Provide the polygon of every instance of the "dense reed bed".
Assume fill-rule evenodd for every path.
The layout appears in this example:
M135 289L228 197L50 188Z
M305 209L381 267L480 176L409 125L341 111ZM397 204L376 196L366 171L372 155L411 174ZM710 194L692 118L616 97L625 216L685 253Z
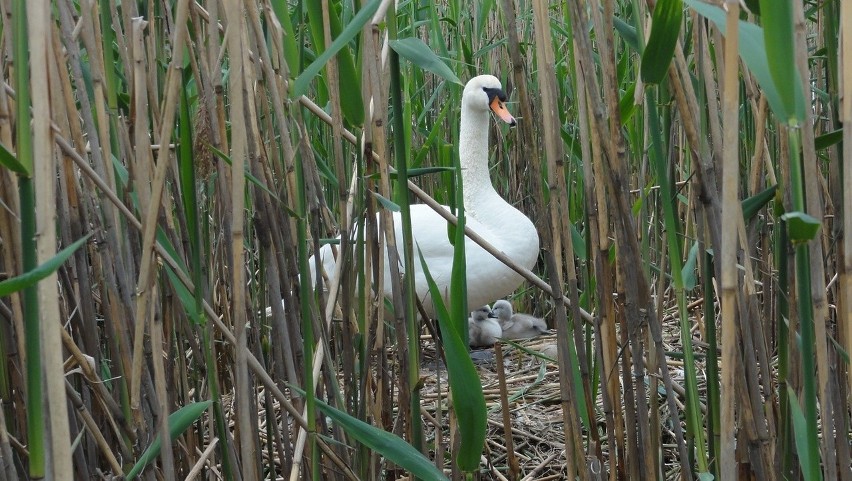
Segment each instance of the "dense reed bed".
M852 480L849 353L852 349L852 163L852 64L852 3L837 1L627 1L313 0L209 1L8 0L0 3L0 356L0 479L401 479L741 479ZM534 348L499 345L487 370L471 362L464 344L464 271L457 268L449 302L434 320L422 320L413 292L413 278L395 267L420 261L409 236L396 237L390 225L393 210L405 219L413 202L450 204L464 227L459 168L459 112L463 82L484 72L500 78L519 126L491 128L491 176L497 191L535 221L542 247L537 265L511 299L516 309L545 317L555 333L546 366ZM312 254L336 237L342 270L328 273L318 296L307 275ZM394 287L388 300L371 295L379 284ZM384 276L384 248L392 251L390 277ZM447 229L458 247L465 230Z

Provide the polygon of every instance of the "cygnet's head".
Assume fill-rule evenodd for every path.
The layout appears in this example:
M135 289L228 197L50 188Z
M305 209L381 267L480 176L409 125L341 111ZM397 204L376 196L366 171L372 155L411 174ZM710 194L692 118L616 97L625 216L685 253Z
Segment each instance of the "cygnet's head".
M485 305L471 312L471 318L475 321L483 321L490 317L491 317L491 308L487 305Z
M490 317L496 318L503 322L509 321L513 314L513 310L512 306L510 302L506 300L499 300L495 302L494 306L491 310Z
M499 118L511 126L516 126L516 119L509 113L504 104L507 99L507 95L503 89L501 83L498 78L492 75L480 75L468 81L464 88L462 102L464 108L473 109L479 111L485 111L489 108Z

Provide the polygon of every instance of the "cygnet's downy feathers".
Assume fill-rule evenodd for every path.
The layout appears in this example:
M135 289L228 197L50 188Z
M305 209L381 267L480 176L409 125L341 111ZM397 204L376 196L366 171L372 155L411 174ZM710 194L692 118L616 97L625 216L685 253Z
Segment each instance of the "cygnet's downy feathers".
M536 337L548 332L547 326L544 320L527 314L517 313L513 313L513 309L511 303L506 300L498 300L494 305L490 315L498 320L502 329L502 337L506 339L524 339Z
M484 305L471 313L471 317L468 319L469 339L469 344L474 347L488 347L494 345L502 334L502 330L499 323L494 319L490 317L491 310L488 305Z

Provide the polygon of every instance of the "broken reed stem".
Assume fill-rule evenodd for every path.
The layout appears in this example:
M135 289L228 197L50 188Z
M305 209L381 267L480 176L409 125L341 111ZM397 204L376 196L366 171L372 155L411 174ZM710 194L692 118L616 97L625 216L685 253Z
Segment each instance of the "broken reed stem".
M499 342L494 345L495 355L495 359L499 385L501 410L503 419L503 429L509 469L509 479L516 480L519 474L519 464L514 449L514 445L511 426L512 426L508 400L508 395L503 357L502 344Z

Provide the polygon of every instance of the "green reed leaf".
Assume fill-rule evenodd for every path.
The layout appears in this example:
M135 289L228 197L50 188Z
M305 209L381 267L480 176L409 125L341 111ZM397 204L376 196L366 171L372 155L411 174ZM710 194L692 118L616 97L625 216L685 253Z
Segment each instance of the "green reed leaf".
M311 81L323 68L330 58L342 50L362 29L379 7L380 0L372 0L361 8L341 33L312 63L307 66L295 80L291 92L291 98L297 98L306 93ZM341 99L348 97L357 97L360 102L361 94L350 95L341 95ZM353 84L342 84L344 77L341 73L341 85L346 85L347 87L360 85L360 82ZM363 117L363 107L361 113Z
M811 472L810 457L807 455L808 447L807 422L803 411L800 405L795 391L789 385L787 386L790 412L793 424L794 439L799 462L802 464L802 472L806 480L811 481L806 474ZM811 400L808 402L815 402L815 400Z
M397 40L391 40L388 45L401 56L407 59L419 67L449 81L460 85L464 84L460 80L447 65L444 61L439 58L423 41L418 38L409 37Z
M744 219L748 221L762 209L768 202L774 198L778 186L776 184L764 190L759 193L742 200L741 204Z
M487 414L485 401L480 380L458 328L450 318L449 313L443 301L439 290L429 271L422 253L418 250L421 264L429 286L431 298L434 304L441 332L446 361L453 407L456 412L461 440L456 462L463 471L472 472L478 468L487 430Z
M372 450L379 453L388 460L410 472L416 477L420 479L441 481L448 479L429 459L400 437L369 424L320 400L316 399L317 406L326 416L330 418L352 437ZM295 391L304 394L303 390L293 385L289 386Z
M640 71L642 80L647 84L656 84L661 82L665 77L672 59L679 35L683 12L683 5L682 0L658 0L653 13L651 32L646 46L643 52Z
M188 404L168 416L169 435L171 441L181 434L194 422L199 418L212 402L210 400ZM138 476L145 467L158 456L162 447L162 443L161 439L158 435L127 474L125 479L131 480Z
M697 284L697 278L696 271L698 248L699 246L698 241L695 241L689 251L687 259L682 268L683 288L688 291L692 290Z
M802 83L795 62L795 40L793 23L792 2L786 1L760 0L765 48L769 69L783 104L784 114L778 116L785 120L794 120L798 123L804 119L804 99L801 94L801 87L795 88Z
M340 89L340 107L344 118L353 125L362 125L364 118L364 112L363 101L360 93L360 79L351 50L343 47L362 30L363 24L359 25L358 28L353 28L351 23L341 35L343 29L340 17L334 3L343 3L329 1L329 27L331 35L335 39L331 46L335 46L341 37L346 37L346 41L341 43L339 48L335 53L337 57L337 71ZM310 29L317 52L322 52L326 50L323 21L322 2L318 1L305 2L307 11Z
M787 223L788 234L790 240L794 245L800 243L812 240L816 235L821 225L820 221L807 213L798 211L788 212L780 217Z
M28 176L31 174L22 163L18 161L17 157L11 152L0 142L0 165L4 166L17 174Z
M842 142L843 130L842 128L817 136L815 139L815 148L817 151L822 150Z
M69 257L90 238L94 234L90 233L75 242L59 252L49 260L30 271L20 275L5 280L0 283L0 296L4 296L24 289L35 284L57 270Z
M635 28L623 20L617 17L613 17L613 24L616 31L626 43L634 52L639 52L639 38Z
M192 321L194 324L199 325L204 318L204 313L197 309L194 295L187 288L180 279L175 271L167 263L164 267L168 278L178 297L187 315Z
M451 172L456 169L453 167L445 167L436 166L432 167L428 167L412 168L408 169L408 177L409 179L425 175L436 173ZM394 180L398 178L396 170L391 167L389 174L389 179ZM381 174L379 173L372 173L364 177L368 179L379 179Z
M784 102L770 70L764 38L763 29L753 24L743 21L739 21L739 53L742 59L762 88L771 109L776 116L786 120L787 118ZM683 0L700 14L713 22L723 35L726 35L726 14L721 8L704 3L698 0ZM797 96L803 96L800 83L796 81L794 87Z
M577 257L584 260L588 259L587 249L586 245L585 238L580 232L572 221L570 224L571 230L571 234L574 253Z
M388 199L377 192L369 191L383 207L393 212L400 212L401 209L399 205Z

